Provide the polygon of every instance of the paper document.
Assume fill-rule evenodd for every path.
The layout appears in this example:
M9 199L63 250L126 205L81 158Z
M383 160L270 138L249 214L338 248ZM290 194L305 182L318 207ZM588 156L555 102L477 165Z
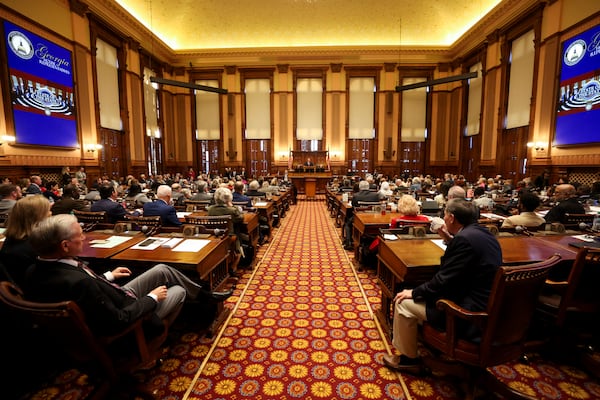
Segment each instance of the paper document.
M177 218L179 219L183 219L186 218L184 217L193 213L190 212L177 212Z
M383 236L384 240L386 240L393 241L398 239L397 235L391 234L384 234Z
M183 241L183 242L173 249L173 251L188 252L198 252L210 242L210 240L202 239L187 239Z
M156 237L151 237L146 239L132 247L130 248L132 249L151 250L155 249L172 239L168 238Z
M99 239L90 241L91 247L96 248L112 248L117 246L131 239L131 236L112 236L106 239Z
M267 206L268 203L266 202L258 202L253 205L255 206Z
M594 242L594 236L588 235L575 235L571 237L587 242Z
M443 250L445 251L447 247L447 246L442 239L433 239L430 241L439 247Z
M480 216L485 218L492 219L501 219L503 220L507 218L507 217L496 214L490 213L480 213Z

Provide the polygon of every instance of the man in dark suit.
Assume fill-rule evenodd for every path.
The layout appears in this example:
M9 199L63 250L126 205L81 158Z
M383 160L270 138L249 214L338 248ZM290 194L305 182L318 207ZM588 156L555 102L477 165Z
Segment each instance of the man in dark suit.
M246 207L252 207L252 202L251 198L245 195L244 194L244 185L242 181L241 180L234 183L233 202L238 203L244 202L246 203Z
M42 194L42 190L41 188L42 182L41 177L37 175L33 175L30 179L31 184L27 187L26 192L27 195Z
M36 225L29 238L39 255L38 261L32 266L28 272L24 286L29 298L35 301L46 302L54 302L73 300L81 307L91 328L96 334L111 335L121 331L143 316L152 314L152 321L160 326L164 322L168 325L177 317L186 299L203 299L207 296L217 300L223 300L231 295L231 292L213 293L208 292L176 269L164 264L159 264L121 286L115 283L117 279L130 277L131 271L125 267L118 267L102 275L96 274L77 258L82 250L85 237L75 216L67 214L61 214L45 219Z
M98 189L101 199L93 203L90 208L91 212L105 211L109 223L115 223L119 221L124 220L126 215L139 216L139 212L127 212L124 207L116 201L117 197L117 193L114 186L109 182L101 184Z
M446 314L436 308L436 301L442 298L448 299L471 311L480 311L486 308L495 274L502 262L502 252L496 237L491 234L489 230L477 224L477 213L474 205L464 199L456 199L448 200L445 211L444 220L445 225L439 228L438 233L448 244L439 269L432 279L412 289L404 289L394 297L393 345L402 355L384 355L383 360L387 368L414 373L421 371L421 365L417 353L417 331L418 323L425 320L437 327L443 329ZM479 332L472 326L465 326L462 333L467 337L477 337Z
M575 186L568 184L562 184L555 187L554 198L556 204L553 208L549 210L545 216L545 220L550 223L555 222L565 223L565 214L585 214L585 210L582 204L578 201Z
M352 198L352 206L355 207L359 206L358 202L380 202L379 196L377 192L370 189L370 184L367 180L363 180L359 182L359 192L355 193Z
M176 209L171 203L172 188L167 185L162 185L158 187L155 201L143 204L143 216L161 216L162 226L173 226L177 227L182 225L181 221L178 219Z
M84 211L88 211L90 207L86 205L84 201L80 199L80 195L79 190L77 186L72 184L68 184L63 189L63 194L61 198L52 205L51 209L52 215L63 214L70 214L73 210Z

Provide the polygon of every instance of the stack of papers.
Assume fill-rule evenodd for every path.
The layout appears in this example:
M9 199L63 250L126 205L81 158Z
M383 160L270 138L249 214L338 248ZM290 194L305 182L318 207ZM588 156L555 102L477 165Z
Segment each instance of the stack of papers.
M117 246L133 238L130 236L112 236L106 239L99 239L90 241L91 247L96 248L112 248Z

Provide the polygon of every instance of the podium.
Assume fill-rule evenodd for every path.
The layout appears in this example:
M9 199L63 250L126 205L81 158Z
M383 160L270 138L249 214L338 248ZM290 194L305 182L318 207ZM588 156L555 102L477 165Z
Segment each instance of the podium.
M306 178L304 181L304 187L305 195L307 200L310 198L315 199L316 193L317 180L313 178Z

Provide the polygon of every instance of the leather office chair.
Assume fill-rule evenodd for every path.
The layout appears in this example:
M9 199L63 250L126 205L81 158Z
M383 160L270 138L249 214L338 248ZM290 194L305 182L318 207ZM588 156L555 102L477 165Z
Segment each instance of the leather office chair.
M94 212L90 211L83 211L73 210L73 215L75 215L79 223L83 224L82 228L84 232L88 232L92 230L99 229L113 228L113 225L108 223L108 220L105 211L98 211Z
M74 301L51 303L32 302L25 299L22 291L16 285L3 280L0 284L0 302L14 320L26 329L39 332L38 336L45 344L58 350L79 368L89 374L94 381L95 390L91 397L95 399L111 398L110 390L121 390L124 376L142 368L153 367L162 353L162 346L167 336L168 330L166 325L162 332L148 339L143 330L143 318L137 321L122 332L113 336L103 337L94 335L87 325L84 313ZM132 349L130 341L134 343L135 352L123 352Z
M443 356L444 360L434 357L424 359L425 364L433 370L445 370L453 374L459 373L463 379L468 380L467 397L472 398L477 384L487 379L485 387L494 386L501 388L498 381L493 380L490 374L485 374L487 368L520 358L523 354L530 322L536 306L540 290L551 268L561 260L560 255L556 254L544 261L527 265L510 267L504 266L500 267L495 277L486 310L478 312L469 311L448 300L438 299L437 308L446 312L446 327L444 331L438 330L426 322L423 326L422 337L424 344ZM480 328L481 335L479 340L471 341L462 338L457 331L460 321L466 321Z
M537 312L544 326L543 330L546 335L550 330L553 339L558 342L558 346L551 346L555 349L572 349L575 345L592 344L591 340L600 332L600 324L598 320L600 313L600 297L597 292L597 286L600 279L600 249L583 247L578 252L566 281L559 281L547 280L544 289L539 297Z

